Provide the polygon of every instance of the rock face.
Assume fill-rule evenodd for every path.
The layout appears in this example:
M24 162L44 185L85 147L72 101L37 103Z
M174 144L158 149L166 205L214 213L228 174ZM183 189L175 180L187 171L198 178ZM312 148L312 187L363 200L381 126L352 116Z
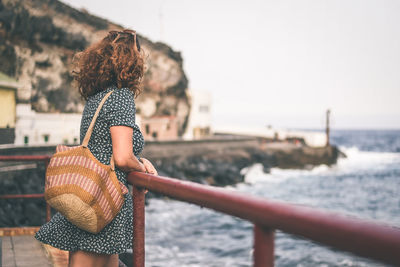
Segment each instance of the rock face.
M261 163L264 167L264 172L268 173L271 167L276 167L286 169L296 168L301 169L307 169L321 164L332 165L336 163L341 152L334 146L315 148L302 145L297 145L289 143L277 142L265 144L256 138L248 138L207 140L200 140L188 142L183 142L177 141L158 143L157 142L147 143L144 151L143 156L153 161L161 176L167 176L217 186L224 186L239 183L244 181L244 173L240 173L242 169L256 163Z
M89 45L103 37L110 30L119 30L123 27L98 17L89 14L85 11L72 8L56 0L34 0L30 1L18 0L1 0L0 5L0 66L0 71L17 79L21 86L18 92L18 102L23 103L31 102L34 109L39 112L79 112L83 110L84 103L77 91L76 87L72 85L71 66L72 58L75 53L84 49ZM158 115L177 115L179 126L179 134L183 133L189 113L190 105L187 93L188 81L182 67L182 58L179 52L174 51L164 43L154 43L139 34L139 40L147 56L145 77L143 82L144 88L142 95L136 99L137 112L146 118Z
M310 147L302 145L297 145L289 143L270 143L263 146L263 150L270 154L274 156L274 166L281 168L288 169L297 168L304 169L311 168L314 166L322 164L329 165L335 164L340 156L345 156L336 146L318 147Z
M200 140L188 142L175 142L147 143L144 151L143 156L153 161L158 170L159 175L206 184L217 186L224 186L239 183L244 181L244 176L240 172L243 168L256 163L263 163L266 173L275 161L273 156L259 148L259 144L257 140L253 138L243 138L241 139Z

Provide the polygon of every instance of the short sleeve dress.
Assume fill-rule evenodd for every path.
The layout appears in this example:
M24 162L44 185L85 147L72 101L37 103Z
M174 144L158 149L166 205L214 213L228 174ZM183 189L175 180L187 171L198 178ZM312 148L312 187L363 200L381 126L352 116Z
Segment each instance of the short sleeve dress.
M80 250L93 252L103 254L117 254L125 252L127 249L132 248L132 237L133 233L132 224L133 219L132 210L132 198L131 194L126 194L124 203L120 211L117 215L102 231L97 234L93 234L79 228L72 224L64 217L60 213L56 213L49 222L43 225L35 235L36 239L42 242L63 250L73 251ZM115 90L106 101L103 106L96 121L92 135L89 142L88 147L92 153L98 160L104 164L109 164L112 153L112 145L110 131L110 127L122 125L132 127L134 131L133 138L133 152L138 158L144 148L144 140L139 128L135 122L135 111L134 94L127 88L118 88L114 85L105 90L89 97L87 101L82 115L80 133L80 141L82 142L91 121L100 102L105 95L112 90ZM127 185L126 177L126 173L116 167L116 175L121 182Z

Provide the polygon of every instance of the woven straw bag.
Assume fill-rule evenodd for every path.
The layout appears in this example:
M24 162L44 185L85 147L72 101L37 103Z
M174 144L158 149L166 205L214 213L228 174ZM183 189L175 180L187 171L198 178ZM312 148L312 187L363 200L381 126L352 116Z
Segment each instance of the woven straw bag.
M97 160L87 147L97 118L104 103L113 91L111 91L103 98L98 107L85 136L81 146L68 147L63 145L57 145L56 152L52 157L46 171L45 198L49 205L55 209L68 219L73 224L82 229L92 233L98 233L115 217L120 210L124 202L124 194L128 193L126 186L119 182L115 173L113 156L111 156L110 165L103 164Z

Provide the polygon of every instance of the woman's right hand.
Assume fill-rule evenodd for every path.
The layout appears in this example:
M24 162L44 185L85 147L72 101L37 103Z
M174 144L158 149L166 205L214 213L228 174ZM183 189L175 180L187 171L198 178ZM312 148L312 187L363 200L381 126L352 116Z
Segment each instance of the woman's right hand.
M151 162L145 158L141 158L140 161L143 163L147 173L154 175L156 175L157 177L158 173L157 171Z
M139 163L141 167L140 170L137 171L143 172L147 172L146 166L139 160Z

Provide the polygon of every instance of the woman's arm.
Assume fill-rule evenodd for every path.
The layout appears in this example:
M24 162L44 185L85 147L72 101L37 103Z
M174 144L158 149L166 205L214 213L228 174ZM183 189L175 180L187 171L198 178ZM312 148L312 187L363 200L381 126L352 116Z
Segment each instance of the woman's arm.
M133 145L132 141L133 135L133 128L126 126L111 126L110 129L112 142L112 146L114 161L116 166L125 172L136 171L146 172L146 169L143 163L140 162L133 153Z

